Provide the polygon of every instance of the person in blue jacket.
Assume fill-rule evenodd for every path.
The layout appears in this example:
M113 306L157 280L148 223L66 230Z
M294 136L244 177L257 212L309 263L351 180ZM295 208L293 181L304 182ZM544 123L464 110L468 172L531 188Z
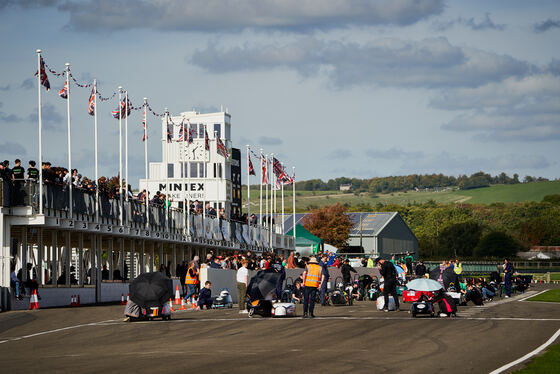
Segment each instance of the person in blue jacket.
M320 293L321 305L325 306L326 304L325 296L327 289L327 281L328 281L330 277L328 269L328 265L329 258L327 254L323 254L319 263L319 264L322 268L322 273L324 276L324 280L322 284L321 285Z
M503 267L504 271L504 280L506 292L506 298L508 298L511 296L512 274L513 276L513 265L510 263L508 258L505 258Z
M213 301L213 300L211 292L211 282L206 280L204 288L202 288L199 294L198 303L198 307L202 310L205 305L208 310L212 307Z

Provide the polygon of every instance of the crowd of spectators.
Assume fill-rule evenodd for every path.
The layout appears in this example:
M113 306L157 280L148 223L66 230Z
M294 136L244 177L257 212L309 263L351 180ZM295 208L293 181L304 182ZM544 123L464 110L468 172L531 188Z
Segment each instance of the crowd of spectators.
M72 169L70 173L66 167L54 166L47 161L42 163L42 179L44 184L56 186L66 191L71 182L73 190L81 191L92 195L99 188L99 195L112 199L119 199L121 195L131 200L145 205L147 200L150 206L157 206L169 209L174 200L168 195L158 190L153 196L149 196L145 188L135 195L130 184L123 179L123 188L119 190L119 176L109 177L102 176L97 180L86 177L79 173L78 169ZM37 182L39 178L39 171L36 167L36 161L29 161L27 171L21 164L20 160L16 158L13 168L10 168L10 160L5 160L0 163L0 178L2 179L5 205L23 205L25 193L21 190L27 182ZM216 208L209 203L198 200L183 201L179 206L188 206L191 215L206 215L213 218L228 219L246 224L258 225L258 217L254 214L248 215L237 208L228 214L224 208ZM268 216L267 220L264 216L262 220L274 223L274 217Z

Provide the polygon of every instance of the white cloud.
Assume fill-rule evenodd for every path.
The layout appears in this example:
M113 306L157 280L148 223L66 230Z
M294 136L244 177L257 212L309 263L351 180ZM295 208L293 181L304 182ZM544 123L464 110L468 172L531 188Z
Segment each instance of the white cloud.
M433 27L438 31L445 31L457 25L461 25L469 28L474 31L489 30L487 29L503 31L507 26L504 24L498 24L494 22L491 18L489 13L486 13L484 18L478 22L474 17L469 18L459 17L454 20L445 22L437 21L433 23Z
M71 0L61 3L59 10L70 13L69 26L73 29L83 31L101 31L145 28L176 31L201 31L208 32L241 30L247 28L270 30L281 30L298 32L315 29L328 29L346 27L352 25L409 25L442 12L444 7L444 0L293 0L165 0L154 1L134 0L96 0L82 1Z
M337 87L346 87L358 85L375 85L399 87L424 87L428 88L449 87L475 87L512 76L524 76L530 69L529 64L512 57L470 48L454 46L444 37L430 38L419 41L413 41L390 38L378 39L362 45L355 43L346 43L335 41L322 41L315 38L306 37L289 44L248 45L226 49L211 45L205 49L195 51L192 57L192 63L210 72L219 73L265 69L285 68L295 70L304 76L314 75L321 71L326 72L331 83Z
M525 141L541 141L556 140L560 138L560 77L547 73L520 78L511 77L500 82L493 82L477 88L461 88L447 91L432 101L434 107L447 110L463 110L467 111L442 126L443 129L459 132L474 132L478 139L489 141L520 140Z

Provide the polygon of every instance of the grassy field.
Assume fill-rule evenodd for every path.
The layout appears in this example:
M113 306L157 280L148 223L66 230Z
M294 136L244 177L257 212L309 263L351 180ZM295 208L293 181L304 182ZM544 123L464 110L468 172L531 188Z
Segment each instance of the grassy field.
M528 301L552 302L560 302L560 289L552 289L554 290L549 290L541 294L535 296L528 299Z
M381 194L372 196L368 193L343 193L339 191L296 191L296 211L301 212L314 208L337 203L348 204L352 206L363 205L369 205L373 210L378 203L403 205L424 203L432 200L439 203L474 203L489 204L498 202L507 203L530 201L541 201L545 195L560 193L560 181L543 182L509 185L495 185L485 188L466 190L449 189L440 191L421 191L397 192L390 194ZM259 188L251 185L251 209L254 213L259 207ZM284 191L286 212L292 212L292 189ZM280 192L278 192L277 211L281 210ZM246 206L246 188L243 192L245 208Z
M524 374L551 373L558 372L558 368L560 367L560 343L552 346L548 349L544 355L537 357L530 361L530 362L526 368L513 372L516 374Z

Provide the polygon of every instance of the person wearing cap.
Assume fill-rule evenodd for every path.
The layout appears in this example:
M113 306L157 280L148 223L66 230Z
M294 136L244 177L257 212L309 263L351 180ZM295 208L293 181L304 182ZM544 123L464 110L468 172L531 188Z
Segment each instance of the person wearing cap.
M324 275L322 271L322 267L318 264L317 260L313 255L309 260L307 265L302 275L304 286L304 308L303 318L315 318L314 312L315 300L317 291L321 286L324 281Z

